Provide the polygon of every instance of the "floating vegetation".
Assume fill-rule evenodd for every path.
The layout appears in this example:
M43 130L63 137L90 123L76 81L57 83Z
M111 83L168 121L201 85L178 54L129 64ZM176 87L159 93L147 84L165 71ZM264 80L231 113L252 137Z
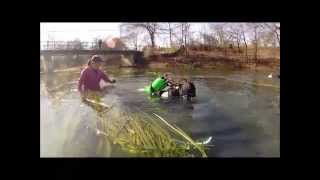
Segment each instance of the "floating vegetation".
M97 133L100 137L104 137L100 140L107 143L110 142L116 146L120 146L121 150L129 154L139 157L207 157L206 151L208 147L205 143L196 142L181 129L169 123L159 115L154 113L151 115L142 111L137 108L137 112L116 111L117 109L104 106L98 96L91 96L90 101L91 105L98 113L97 129ZM100 145L97 151L101 152L110 150L108 146Z

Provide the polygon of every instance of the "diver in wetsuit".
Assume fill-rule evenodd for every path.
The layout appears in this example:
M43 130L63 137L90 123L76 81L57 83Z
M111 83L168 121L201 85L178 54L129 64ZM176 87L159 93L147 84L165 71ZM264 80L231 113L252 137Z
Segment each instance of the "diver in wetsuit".
M194 98L196 95L196 89L194 84L190 81L186 79L182 79L180 83L174 83L174 82L167 72L164 76L161 76L154 80L150 86L150 91L149 91L151 96L158 96L160 97L163 93L167 91L168 92L168 96L173 97L186 97L189 102L193 96Z
M178 85L181 87L179 88L180 92L180 95L187 98L188 101L191 101L191 98L196 96L196 89L194 83L189 80L185 79L182 79L182 83Z

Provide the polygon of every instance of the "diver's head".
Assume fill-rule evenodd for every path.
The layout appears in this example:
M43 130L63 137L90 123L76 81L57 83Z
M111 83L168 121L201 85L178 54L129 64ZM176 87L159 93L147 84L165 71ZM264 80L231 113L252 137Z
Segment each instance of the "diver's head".
M173 77L171 73L165 73L163 77L165 77L163 78L169 81L173 81Z
M180 82L183 84L189 83L187 82L189 81L185 78L181 78Z
M166 80L169 76L169 73L164 73L164 77Z

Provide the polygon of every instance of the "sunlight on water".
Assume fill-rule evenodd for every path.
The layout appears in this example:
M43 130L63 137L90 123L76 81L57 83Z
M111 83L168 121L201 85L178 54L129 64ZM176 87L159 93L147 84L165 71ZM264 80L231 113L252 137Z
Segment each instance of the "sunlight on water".
M137 89L137 91L142 92L144 92L144 88L141 88Z

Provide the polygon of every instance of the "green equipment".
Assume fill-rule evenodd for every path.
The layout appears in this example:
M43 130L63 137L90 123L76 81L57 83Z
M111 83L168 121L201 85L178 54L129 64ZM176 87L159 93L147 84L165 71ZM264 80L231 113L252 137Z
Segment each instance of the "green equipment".
M151 95L153 93L158 92L162 90L166 87L167 83L165 79L163 77L159 77L157 78L152 82L150 86L145 87L144 90L145 92Z

